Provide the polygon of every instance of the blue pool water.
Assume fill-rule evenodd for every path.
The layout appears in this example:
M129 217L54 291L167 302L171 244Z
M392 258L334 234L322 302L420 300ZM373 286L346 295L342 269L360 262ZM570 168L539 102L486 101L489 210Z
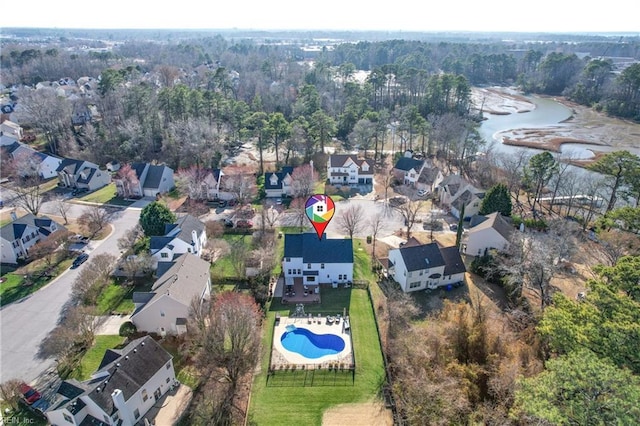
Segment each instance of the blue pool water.
M290 351L295 352L309 359L316 359L326 355L336 354L345 349L345 341L339 336L332 334L326 334L318 335L304 328L291 328L287 327L287 331L281 336L281 342L284 348Z

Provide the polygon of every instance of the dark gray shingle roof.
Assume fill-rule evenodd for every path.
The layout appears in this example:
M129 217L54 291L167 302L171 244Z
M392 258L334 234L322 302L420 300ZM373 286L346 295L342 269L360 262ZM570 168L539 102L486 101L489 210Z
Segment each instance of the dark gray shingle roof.
M285 234L285 245L284 256L294 258L302 257L305 263L353 263L353 247L351 239L327 239L325 233L320 241L315 233L304 233L302 234Z
M405 247L399 249L407 270L408 271L416 271L445 265L440 249L437 243L426 244L417 246Z
M419 173L424 164L424 160L419 160L412 158L405 157L401 157L397 162L394 168L405 171L409 171L412 169Z

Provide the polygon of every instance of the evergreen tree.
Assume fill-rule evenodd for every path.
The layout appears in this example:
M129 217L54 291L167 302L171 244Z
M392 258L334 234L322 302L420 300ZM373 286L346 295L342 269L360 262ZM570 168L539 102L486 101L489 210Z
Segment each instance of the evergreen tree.
M146 236L159 236L164 235L165 225L168 224L174 223L176 219L175 215L171 212L167 206L158 202L152 202L142 209L140 216L140 224L143 229Z
M497 184L490 188L485 195L482 201L479 213L482 215L486 215L495 212L499 212L504 216L510 216L512 211L512 205L511 198L507 186L503 184Z

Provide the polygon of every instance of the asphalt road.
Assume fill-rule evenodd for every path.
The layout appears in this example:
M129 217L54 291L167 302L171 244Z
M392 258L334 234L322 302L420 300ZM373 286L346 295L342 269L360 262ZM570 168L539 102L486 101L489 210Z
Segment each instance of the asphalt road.
M38 354L40 344L56 326L62 309L70 298L72 283L82 268L86 268L92 257L88 261L75 270L68 270L52 282L21 301L3 307L0 311L0 383L12 378L18 378L30 383L53 365L54 359L39 359ZM140 209L130 208L117 211L112 216L113 233L101 241L92 241L89 245L89 256L105 253L109 253L119 256L120 252L117 246L117 240L129 230L135 226L139 219ZM74 206L72 216L76 217L84 211L84 206ZM43 215L52 209L46 204L42 210Z

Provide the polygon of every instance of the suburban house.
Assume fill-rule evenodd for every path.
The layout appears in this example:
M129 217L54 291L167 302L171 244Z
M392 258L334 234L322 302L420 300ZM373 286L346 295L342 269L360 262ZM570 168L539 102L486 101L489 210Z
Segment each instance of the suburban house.
M463 282L466 269L457 246L442 248L435 242L427 244L416 245L408 244L400 248L389 250L388 257L388 273L400 286L404 292L409 292L435 288Z
M9 145L1 146L11 159L18 162L19 169L18 173L22 178L37 173L43 179L50 179L57 176L57 170L63 160L51 155L39 152L27 145L19 142L15 142Z
M187 214L177 218L176 223L165 225L165 236L152 236L150 239L150 251L153 258L158 262L164 262L171 261L177 256L188 252L201 258L203 248L205 247L207 241L206 228L203 222L193 216Z
M344 283L351 282L353 278L353 265L354 261L352 239L328 239L324 233L321 240L315 233L285 234L283 268L285 284L292 285L295 280L300 280L305 285Z
M22 128L17 124L9 120L6 120L0 123L0 146L5 145L9 145L17 141L19 142L23 136Z
M264 190L265 188L266 197L275 197L292 196L293 192L292 183L292 179L293 167L287 167L282 168L279 172L269 172L265 173Z
M37 217L32 214L28 214L20 218L13 218L12 222L0 227L1 263L16 264L19 259L28 257L28 249L40 241L45 239L52 233L59 230L66 230L66 228L53 220L45 216Z
M231 195L223 191L220 191L221 187L221 182L225 174L219 169L212 169L209 173L208 172L202 181L203 198L208 200L227 199L232 198Z
M399 158L392 170L394 178L401 184L414 186L417 183L420 176L425 165L425 160L421 160L404 156Z
M429 193L435 193L437 190L439 184L443 181L444 177L441 171L438 167L430 167L426 164L421 173L415 186L418 190L425 190Z
M346 154L335 154L330 156L327 165L327 177L330 184L335 185L373 184L374 164L372 160L368 159L358 159L356 155Z
M88 161L64 158L56 170L60 185L65 187L74 188L83 188L92 191L103 187L111 182L111 175L105 170L100 170L98 165Z
M211 295L210 263L201 259L194 255L188 253L181 255L172 262L162 262L158 265L159 277L149 292L135 292L132 297L136 308L131 316L131 320L138 330L161 335L177 335L187 332L186 325L190 311L192 301L197 299L201 302Z
M503 216L498 212L494 212L485 216L479 216L482 220L465 232L461 242L461 251L467 255L476 256L481 256L485 255L491 250L505 251L509 245L511 236L514 231L514 227L507 218Z
M155 197L160 194L169 192L175 187L174 178L172 169L164 165L153 165L149 163L132 163L131 167L134 171L136 175L136 179L132 181L119 178L117 176L113 179L116 185L116 190L119 196L124 197Z
M131 426L138 424L149 424L145 420L153 422L153 419L144 419L145 414L155 405L162 396L177 385L174 368L171 355L150 336L144 336L131 342L122 349L107 349L97 370L89 380L83 382L73 379L63 381L58 388L53 400L45 413L49 424L58 426L67 425L88 425Z
M477 215L480 209L481 201L484 196L485 191L476 188L458 174L446 176L438 186L438 192L441 205L449 208L452 214L458 219L464 205L464 220Z

